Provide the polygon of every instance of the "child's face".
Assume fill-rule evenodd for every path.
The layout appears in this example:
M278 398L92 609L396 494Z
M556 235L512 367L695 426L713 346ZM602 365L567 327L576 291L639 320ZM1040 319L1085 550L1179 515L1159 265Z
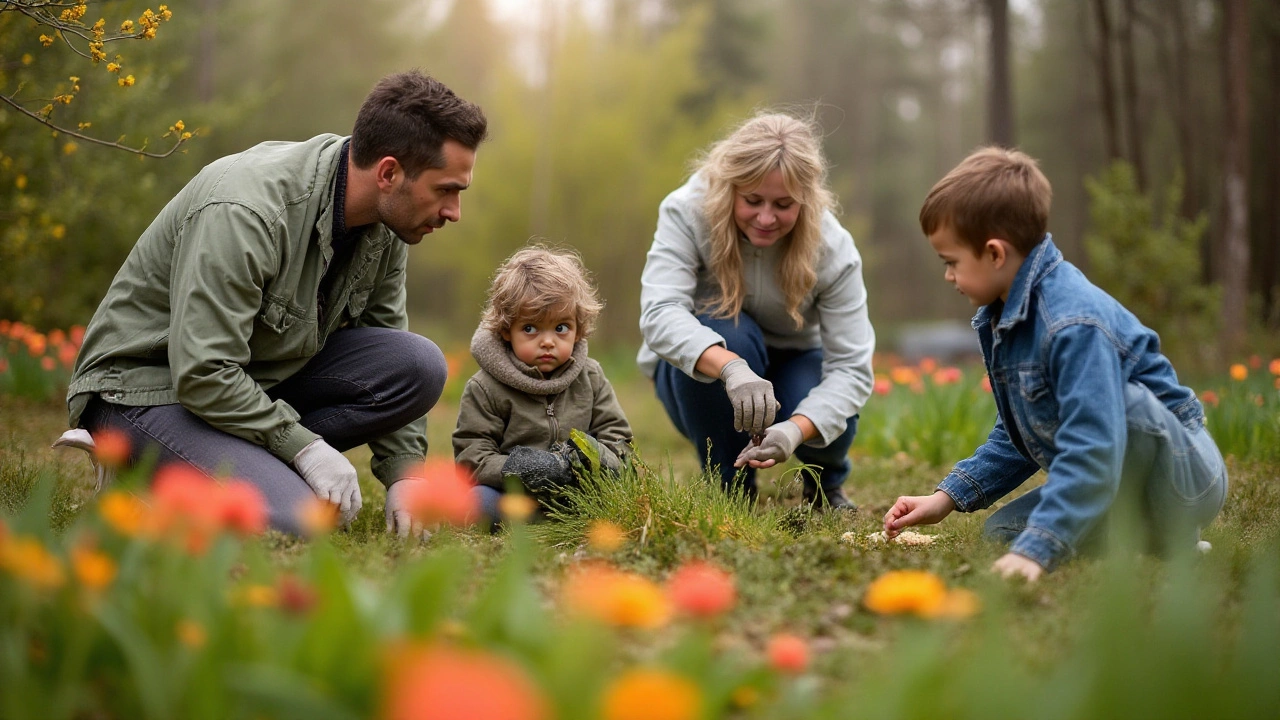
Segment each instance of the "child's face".
M503 339L509 342L516 357L523 362L537 368L543 375L548 375L562 365L571 357L577 337L576 318L570 313L555 313L540 320L529 317L519 317L502 333Z
M998 239L989 240L976 255L969 245L961 240L950 226L943 225L929 236L930 243L943 261L945 266L944 279L969 299L973 306L979 307L991 304L997 299L1006 300L1022 258L1009 242Z
M758 187L745 189L740 188L735 192L734 209L734 219L738 228L754 247L768 247L787 237L796 225L801 205L792 198L785 186L781 170L776 169L767 173Z

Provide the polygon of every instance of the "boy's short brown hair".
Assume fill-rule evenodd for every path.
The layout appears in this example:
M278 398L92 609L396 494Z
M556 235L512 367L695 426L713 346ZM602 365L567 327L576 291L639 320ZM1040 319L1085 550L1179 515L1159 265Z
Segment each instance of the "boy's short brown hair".
M1024 257L1045 238L1052 197L1051 186L1034 159L1021 152L993 146L977 149L933 186L926 198L920 213L921 228L927 237L946 225L977 254L989 239L1002 239L1013 245Z
M577 327L577 339L584 339L591 334L603 305L590 281L588 272L575 252L531 244L513 254L497 269L491 284L487 303L481 321L481 326L499 335L510 328L519 318L529 318L538 321L556 314L573 314Z

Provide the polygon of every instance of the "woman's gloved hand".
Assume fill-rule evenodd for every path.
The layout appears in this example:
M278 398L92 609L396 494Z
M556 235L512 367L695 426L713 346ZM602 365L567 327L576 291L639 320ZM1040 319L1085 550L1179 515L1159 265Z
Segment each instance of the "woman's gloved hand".
M797 424L788 419L768 427L758 445L754 439L739 455L735 461L734 467L742 467L750 463L757 463L753 467L766 468L789 458L803 440L803 432Z
M719 376L724 383L726 392L734 410L734 429L741 432L747 432L754 435L762 432L773 422L778 408L772 383L762 378L751 370L745 359L737 358L725 364Z

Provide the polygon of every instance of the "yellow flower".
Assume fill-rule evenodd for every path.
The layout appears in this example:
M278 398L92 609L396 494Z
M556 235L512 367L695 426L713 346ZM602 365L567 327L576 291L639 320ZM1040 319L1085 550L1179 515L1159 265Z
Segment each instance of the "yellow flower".
M242 588L237 598L239 604L250 607L272 607L278 604L279 595L274 586L254 584Z
M627 533L616 524L607 520L597 520L591 522L586 532L586 539L590 547L600 552L611 553L619 549L627 540Z
M121 535L128 537L135 537L143 530L147 512L147 507L137 496L124 491L114 490L106 493L99 502L99 512L108 525Z
M0 566L14 576L27 582L39 589L55 589L64 583L65 577L61 562L57 557L48 551L38 539L30 537L19 537L6 541L0 548Z
M181 643L191 648L196 649L203 647L207 640L207 633L201 624L195 621L188 619L179 620L174 632Z
M117 568L115 562L108 556L87 546L76 546L71 551L71 563L75 576L81 585L93 591L100 591L110 584L115 577Z
M143 31L143 37L146 39L154 39L157 31L155 27L149 27Z
M126 33L131 33L134 28L134 21L126 19L121 24L120 28L121 32Z
M124 77L118 79L118 84L123 87L127 87L135 85L135 77L131 74Z
M50 47L53 43L55 41L55 37L42 34L39 37L39 41L43 47Z
M874 612L882 614L894 614L913 613L927 616L936 611L943 602L947 594L947 589L943 581L934 574L924 571L905 570L888 572L873 581L863 599L863 604Z
M67 141L63 146L62 150L64 155L70 155L74 153L78 150L78 145L73 141Z
M672 609L666 596L657 584L640 575L621 571L606 565L590 565L572 570L564 588L564 593L568 606L571 610L609 624L621 627L656 628L666 624L671 617Z
M601 716L605 720L693 720L701 715L702 696L699 687L687 679L669 671L658 669L633 669L616 679L605 691Z
M173 131L180 132L185 129L185 125L182 120L178 120L172 127Z
M191 132L183 132L180 137L183 141L190 139L193 136Z
M118 63L114 62L109 62L106 67L107 71L111 73L118 73L122 67Z
M24 53L21 57L21 61L24 66L32 64L34 61L34 57L29 53Z
M923 613L927 617L949 619L965 619L974 615L981 610L981 601L975 593L967 589L961 588L953 588L945 594L941 602L935 607Z
M172 12L168 8L168 6L163 4L159 6L159 12L158 14L162 20L166 21L170 20L172 16Z
M1231 379L1235 381L1243 381L1247 379L1248 375L1248 368L1243 364L1237 363L1230 366L1230 370L1229 371Z
M25 174L19 174L15 179L14 184L18 190L23 190L27 187L28 180Z
M504 493L499 500L498 507L500 515L505 519L518 522L523 522L533 515L537 508L537 503L532 498L522 494Z
M55 224L50 230L50 234L54 239L59 240L64 239L66 232L66 227L62 224Z

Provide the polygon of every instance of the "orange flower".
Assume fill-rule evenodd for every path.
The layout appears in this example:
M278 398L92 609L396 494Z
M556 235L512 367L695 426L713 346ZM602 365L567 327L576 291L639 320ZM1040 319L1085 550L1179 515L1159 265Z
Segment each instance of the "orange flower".
M221 508L216 496L217 486L213 480L188 464L175 464L163 466L158 472L152 487L154 506L151 529L159 534L182 540L188 552L202 555L221 526Z
M959 382L963 376L963 372L958 368L949 366L939 369L931 374L931 378L934 384L938 386L945 386Z
M207 640L207 634L203 626L198 622L188 619L183 619L176 624L175 629L175 635L182 644L193 649L198 649L204 646Z
M65 580L62 564L58 557L49 552L39 540L33 537L19 536L6 540L0 547L0 568L40 590L51 590L62 586Z
M76 545L70 552L72 569L75 576L81 585L94 592L101 591L112 582L116 574L116 564L111 558L87 545Z
M537 502L528 496L520 493L503 493L498 503L499 514L505 519L517 522L523 522L529 519L537 509Z
M42 369L47 372L51 372L55 370L57 366L56 361L53 357L47 356L41 357L40 364Z
M1230 366L1230 370L1229 371L1231 379L1235 381L1243 381L1247 379L1249 373L1248 368L1243 364L1237 363Z
M11 321L4 319L0 319L0 335L8 335L10 331L11 325Z
M437 645L428 647L399 646L388 650L389 671L385 675L382 718L386 720L541 720L550 716L547 700L522 667L507 658L484 651Z
M606 553L612 553L621 548L627 542L627 533L616 524L607 520L595 519L589 524L585 535L588 545L595 550Z
M879 395L886 395L890 393L892 389L892 382L886 377L878 375L875 378L873 388L873 392Z
M1275 376L1280 376L1280 358L1273 358L1268 365L1268 369L1271 374Z
M736 589L733 576L725 571L706 562L694 561L683 565L672 574L667 583L667 594L673 605L686 614L701 618L711 618L728 611L734 606L736 599Z
M131 444L128 435L122 431L110 428L105 428L93 434L95 448L94 453L99 463L110 468L120 468L126 464L130 455Z
M78 349L82 344L86 328L81 325L73 325L69 331L70 340Z
M804 639L788 633L779 633L770 638L766 650L770 666L777 671L788 674L801 674L807 669L809 662L809 651L808 646Z
M657 585L643 576L618 570L605 564L589 564L571 570L563 590L567 606L573 611L612 625L622 627L657 628L667 623L671 615L671 608L666 597Z
M926 616L935 611L943 603L948 590L942 580L935 575L926 571L904 570L887 572L872 582L864 597L863 602L866 607L874 612L882 614L894 614L913 613Z
M910 385L919 381L920 377L920 373L916 368L905 366L898 366L890 369L890 377L895 384L902 385Z
M1256 370L1261 368L1262 364L1262 358L1256 354L1252 354L1248 360L1248 364L1250 368Z
M4 357L0 357L0 373L3 373L7 371L9 367L8 359Z
M931 357L926 357L921 359L918 365L921 372L925 374L932 374L938 367L937 360Z
M1218 406L1220 401L1217 393L1212 390L1205 390L1200 394L1200 398L1203 404L1214 407Z
M42 356L47 348L47 339L45 335L37 332L32 332L24 336L24 341L31 356L36 357Z
M313 495L305 499L297 509L297 520L304 533L309 537L317 537L326 535L336 529L340 518L339 506Z
M244 607L267 608L276 606L281 602L281 597L277 587L263 584L251 584L238 589L232 597L233 604Z
M232 480L216 487L213 501L217 506L217 514L222 526L243 536L260 534L266 530L268 514L267 504L262 492L254 485L244 480Z
M58 348L58 359L66 369L71 369L74 365L78 351L77 347L70 343L65 343Z
M426 525L432 525L442 522L458 526L464 526L473 523L479 515L479 504L473 492L474 480L468 470L448 459L434 458L425 462L415 471L409 472L404 482L411 482L411 492L407 499L407 505L414 518Z
M66 335L61 329L52 329L47 335L48 343L51 345L56 347L62 345L66 340Z
M128 537L135 537L143 530L147 515L147 508L143 501L131 493L117 490L113 490L104 494L98 502L99 512L108 525L121 535Z
M990 377L988 374L984 374L980 384L983 390L989 393L993 392Z
M686 678L666 670L636 668L625 673L614 681L605 691L601 716L605 720L692 720L701 716L702 697L699 687Z
M981 600L974 592L963 588L953 588L946 593L940 603L935 607L923 613L926 617L948 619L965 619L974 615L981 610Z

